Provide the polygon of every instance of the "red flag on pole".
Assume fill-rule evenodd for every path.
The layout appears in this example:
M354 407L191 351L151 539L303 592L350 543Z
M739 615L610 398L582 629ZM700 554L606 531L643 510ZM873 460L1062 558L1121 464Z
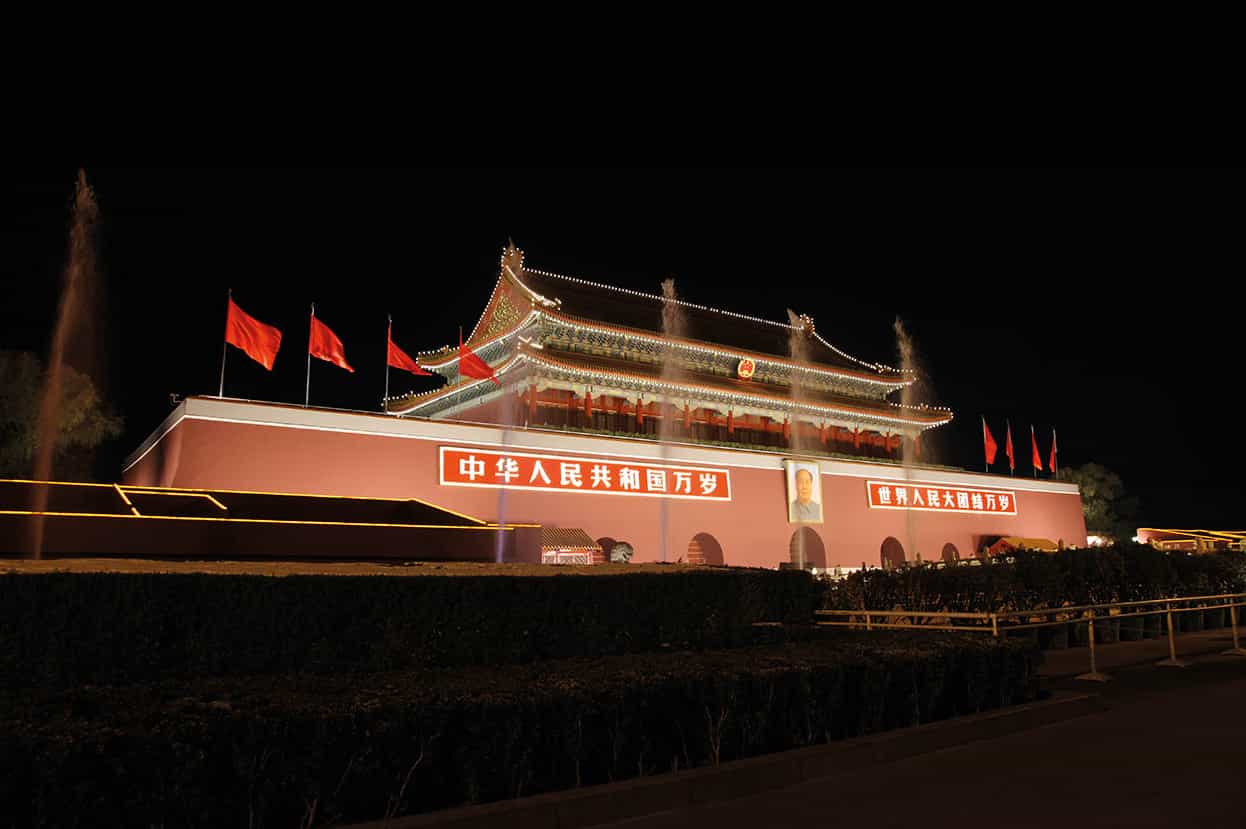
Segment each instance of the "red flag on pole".
M311 319L309 342L309 355L331 363L352 373L354 369L346 362L343 345L340 340L330 329L313 315Z
M491 367L473 351L463 344L460 330L459 355L459 371L464 376L479 379L489 379L501 388L500 382Z
M1054 475L1057 471L1057 450L1056 431L1053 426L1053 434L1052 445L1050 453L1050 470Z
M998 448L997 444L990 431L983 416L982 417L984 441L985 461L988 466L994 462Z
M1036 472L1037 471L1043 471L1044 468L1042 462L1041 456L1038 449L1033 427L1031 427L1032 447L1032 464Z
M225 342L242 350L254 360L271 371L283 336L279 329L260 322L243 311L230 297L229 301L225 331Z
M1013 442L1011 436L1010 422L1006 421L1006 425L1007 431L1005 452L1009 461L1010 473L1015 472L1015 460Z
M392 321L390 321L387 335L388 343L387 365L403 370L416 375L431 376L431 373L420 366L408 355L395 344L392 338Z

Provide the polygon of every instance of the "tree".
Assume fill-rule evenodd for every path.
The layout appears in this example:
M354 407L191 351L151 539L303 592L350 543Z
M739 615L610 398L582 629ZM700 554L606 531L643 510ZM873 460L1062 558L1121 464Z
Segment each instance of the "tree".
M0 351L0 477L28 477L32 474L35 455L38 448L38 413L47 375L38 357L28 352ZM67 365L63 367L60 401L57 413L55 464L61 470L68 461L82 474L95 448L105 441L121 435L123 420L108 409L88 376Z
M1062 468L1059 472L1059 479L1077 484L1080 490L1087 529L1090 534L1107 535L1120 540L1130 540L1135 534L1140 506L1137 498L1127 494L1120 476L1103 466L1095 463L1089 463L1077 468Z

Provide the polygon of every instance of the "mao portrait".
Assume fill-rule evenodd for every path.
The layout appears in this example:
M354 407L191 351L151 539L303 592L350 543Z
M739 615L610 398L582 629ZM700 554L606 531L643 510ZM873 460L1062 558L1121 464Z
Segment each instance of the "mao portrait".
M823 523L821 483L821 475L817 464L792 461L785 461L789 523Z

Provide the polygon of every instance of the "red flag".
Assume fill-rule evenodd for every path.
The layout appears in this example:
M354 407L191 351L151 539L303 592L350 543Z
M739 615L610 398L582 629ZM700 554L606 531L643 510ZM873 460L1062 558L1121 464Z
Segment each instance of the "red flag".
M309 336L309 355L331 363L352 373L354 369L346 362L343 345L338 337L324 324L312 314Z
M1057 470L1057 451L1056 432L1053 426L1053 434L1052 445L1050 453L1050 471L1054 474Z
M1043 471L1044 468L1042 462L1041 456L1038 449L1035 435L1032 425L1031 429L1032 445L1032 464L1035 470L1039 471Z
M459 356L459 372L464 376L479 379L489 379L501 388L501 383L496 377L492 368L473 351L465 346L462 341L460 331Z
M387 360L387 365L403 370L416 375L431 376L431 373L420 366L408 355L397 346L392 339L392 321L390 321L387 336L388 345Z
M1013 444L1011 436L1010 422L1006 422L1007 426L1006 445L1005 449L1006 455L1009 461L1010 472L1015 470L1015 461Z
M984 441L985 459L988 466L993 463L998 449L997 444L986 423L984 417L982 419L983 425Z
M275 327L264 324L247 314L233 301L231 296L229 300L224 341L244 351L251 358L271 371L280 346L282 335L281 331Z

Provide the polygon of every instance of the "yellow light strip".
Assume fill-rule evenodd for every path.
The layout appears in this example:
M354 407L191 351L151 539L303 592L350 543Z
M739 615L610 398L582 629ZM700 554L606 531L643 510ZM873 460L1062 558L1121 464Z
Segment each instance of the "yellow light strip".
M0 483L11 483L36 484L66 486L97 487L112 488L116 484L105 484L85 482L51 481L40 481L24 479L0 479Z
M448 513L480 525L487 525L487 521L417 498L398 498L374 496L352 496L264 491L172 487L141 487L127 486L130 491L142 490L162 493L191 492L198 493L215 492L225 494L256 495L273 495L312 498L321 498L351 501L380 501L400 503L413 502ZM23 479L0 479L0 483L47 484L66 486L115 487L115 484L101 484L84 482L38 481Z
M518 526L540 526L538 525L491 525L475 526L404 524L363 522L305 521L278 519L222 518L185 516L132 515L99 513L57 512L38 512L27 510L0 510L0 515L16 515L27 516L40 515L58 517L75 517L106 518L187 521L199 521L320 526L379 527L397 528L501 531L511 531Z
M137 509L129 499L119 485L113 483L113 486L123 500L133 513L134 515L139 516L141 515Z
M179 497L195 497L207 499L223 512L228 512L229 509L211 495L205 492L184 492L178 491L174 492L151 488L121 487L119 485L118 489L127 491L133 494L140 495L147 494L160 496Z

